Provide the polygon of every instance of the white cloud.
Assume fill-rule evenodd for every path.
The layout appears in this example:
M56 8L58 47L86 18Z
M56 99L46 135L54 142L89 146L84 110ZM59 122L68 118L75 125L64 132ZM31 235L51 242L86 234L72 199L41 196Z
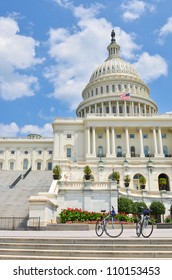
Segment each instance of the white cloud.
M13 100L20 97L25 96L32 96L38 88L38 81L36 77L30 76L22 73L22 71L27 70L37 64L42 63L43 59L36 58L35 48L40 44L31 37L19 35L19 27L17 23L14 19L7 17L0 17L0 82L1 98L8 100Z
M39 134L43 136L49 136L49 137L53 135L53 131L52 126L50 123L46 123L43 127L39 127L36 125L25 125L25 126L21 128L20 133L25 135L32 134L32 133Z
M49 33L49 55L57 62L54 66L47 68L45 74L46 78L50 80L54 88L52 95L58 99L66 101L70 106L71 109L75 109L78 104L81 100L81 93L88 82L90 77L96 66L98 66L108 55L106 48L110 41L110 33L113 27L106 19L96 17L101 5L96 4L86 8L82 6L76 7L72 6L73 15L78 19L77 25L74 27L74 31L70 33L67 29L61 28L55 29L51 29ZM134 58L134 52L141 47L134 43L134 35L129 35L118 27L115 28L117 42L123 46L121 52L122 55L127 58Z
M165 43L164 42L165 37L169 35L170 34L172 34L172 17L170 17L167 19L167 23L160 28L159 33L159 43L161 44Z
M40 134L41 136L48 137L52 137L53 135L53 131L52 126L50 123L46 123L43 127L41 127L34 125L26 125L20 128L15 122L11 122L13 123L7 124L0 123L0 137L16 137L20 135L21 136L25 136L25 137L29 134Z
M168 72L168 67L166 61L160 55L156 54L152 56L149 53L145 52L144 53L140 55L137 62L133 64L134 66L138 71L145 82L150 82L160 77L161 76L166 76Z
M144 1L140 0L128 0L121 4L121 9L123 10L123 14L122 16L125 21L133 21L138 19L144 14L147 12L151 12L151 13L155 11L155 6Z
M20 130L18 126L15 122L11 122L13 123L7 124L0 123L0 137L13 137L17 135Z

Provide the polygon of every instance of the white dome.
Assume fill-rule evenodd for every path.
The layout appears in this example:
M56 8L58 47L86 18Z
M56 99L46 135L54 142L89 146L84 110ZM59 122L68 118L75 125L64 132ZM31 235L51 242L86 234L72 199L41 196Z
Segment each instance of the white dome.
M122 59L119 54L120 50L120 46L116 43L114 30L112 31L111 36L112 37L111 42L107 48L109 53L108 57L101 65L96 68L91 76L90 80L82 92L83 101L79 105L77 109L77 116L85 116L89 113L102 114L106 111L106 113L114 111L117 116L120 113L117 111L121 110L121 114L126 114L127 109L130 115L134 114L134 110L137 112L140 110L144 116L148 111L153 113L157 112L157 107L154 101L149 98L150 91L134 67L128 62ZM135 109L131 108L135 105Z
M125 61L121 58L119 57L114 58L109 58L101 65L97 67L91 76L90 81L90 82L97 78L98 78L102 77L106 75L117 74L125 74L133 76L137 77L136 78L141 80L140 76L135 69L131 64Z

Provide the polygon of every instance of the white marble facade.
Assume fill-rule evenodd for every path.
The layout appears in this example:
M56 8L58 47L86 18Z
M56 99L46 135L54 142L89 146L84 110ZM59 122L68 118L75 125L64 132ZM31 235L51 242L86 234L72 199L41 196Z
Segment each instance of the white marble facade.
M32 165L33 170L50 170L54 165L59 164L62 170L62 176L61 183L53 189L57 196L58 211L65 207L78 207L90 210L101 210L102 207L109 208L113 204L111 191L112 187L109 178L113 170L118 171L121 177L119 186L116 190L119 195L128 196L136 200L144 200L149 204L154 200L163 201L166 205L166 215L169 215L169 209L172 203L172 114L158 114L158 108L154 101L150 98L150 91L148 87L142 80L140 76L132 65L122 59L119 54L120 46L117 44L113 32L108 49L108 57L101 65L96 68L82 93L83 100L79 105L76 111L76 118L56 118L53 123L54 138L44 138L34 135L29 136L27 139L11 138L0 138L0 168L4 170L14 169L21 170ZM90 189L86 191L83 180L83 169L85 165L91 166L93 178L91 184ZM144 192L140 190L140 186L138 178L142 174L146 179L146 188ZM159 180L162 177L167 179L167 186L163 193L160 191ZM130 175L131 181L129 189L125 190L123 178L126 174ZM121 96L127 93L126 99ZM116 204L116 196L115 194L114 203Z

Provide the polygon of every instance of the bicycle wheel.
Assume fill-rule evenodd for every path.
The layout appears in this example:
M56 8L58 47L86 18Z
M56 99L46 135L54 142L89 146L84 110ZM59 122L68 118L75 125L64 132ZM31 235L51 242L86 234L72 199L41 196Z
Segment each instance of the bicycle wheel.
M99 220L96 222L95 231L98 237L99 235L99 237L103 234L104 230L104 225L102 220Z
M110 219L112 220L108 220L105 225L105 230L106 234L110 237L115 238L121 235L123 231L123 223L122 225L121 221L117 220Z
M136 233L137 237L140 237L141 233L141 223L139 222L137 223L136 224Z
M142 231L142 236L145 238L147 238L152 234L153 230L153 224L150 218L149 217L145 217L143 222Z

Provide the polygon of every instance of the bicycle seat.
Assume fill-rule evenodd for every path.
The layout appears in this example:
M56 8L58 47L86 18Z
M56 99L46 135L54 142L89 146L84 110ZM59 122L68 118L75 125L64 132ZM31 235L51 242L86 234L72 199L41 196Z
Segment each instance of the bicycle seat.
M102 213L105 213L107 211L105 210L101 210Z

